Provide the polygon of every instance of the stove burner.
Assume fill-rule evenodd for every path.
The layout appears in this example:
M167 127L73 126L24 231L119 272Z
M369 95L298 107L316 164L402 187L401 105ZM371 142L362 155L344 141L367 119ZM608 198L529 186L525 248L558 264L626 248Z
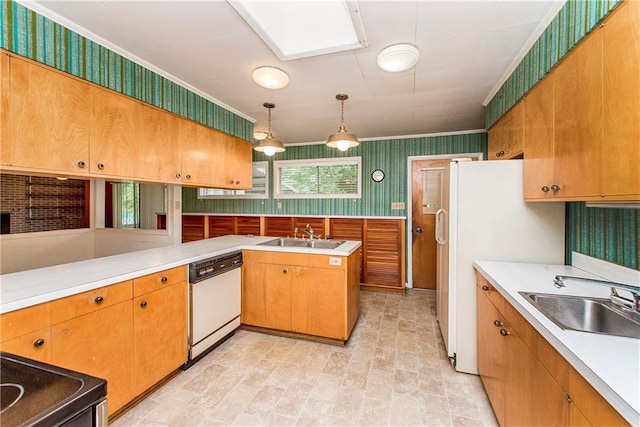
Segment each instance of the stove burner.
M0 385L0 413L1 413L8 409L18 402L19 399L23 396L24 392L24 387L18 384L12 383L4 383Z

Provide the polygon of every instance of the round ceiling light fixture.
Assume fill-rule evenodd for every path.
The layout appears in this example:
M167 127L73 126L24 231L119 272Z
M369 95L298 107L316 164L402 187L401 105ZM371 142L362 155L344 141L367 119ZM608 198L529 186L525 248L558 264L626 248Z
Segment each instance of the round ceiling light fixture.
M262 131L254 131L253 136L254 139L259 141L264 139L267 138L268 134L268 132Z
M413 45L403 43L389 46L382 50L377 57L377 65L383 70L389 72L400 72L408 70L414 67L418 63L420 56L419 50Z
M262 87L269 89L281 89L287 87L289 83L289 76L281 69L269 66L257 67L253 72L253 80Z

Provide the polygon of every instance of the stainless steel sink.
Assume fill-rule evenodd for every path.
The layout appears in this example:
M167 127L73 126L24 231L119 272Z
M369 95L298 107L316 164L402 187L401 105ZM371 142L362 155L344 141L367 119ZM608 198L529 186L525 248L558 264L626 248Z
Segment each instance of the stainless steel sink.
M291 238L279 238L271 240L259 244L257 245L280 247L303 247L319 249L334 249L346 242L343 240L307 240Z
M636 338L640 339L640 317L631 311L617 306L607 299L573 296L524 292L519 292L529 302L548 318L561 328L571 330Z

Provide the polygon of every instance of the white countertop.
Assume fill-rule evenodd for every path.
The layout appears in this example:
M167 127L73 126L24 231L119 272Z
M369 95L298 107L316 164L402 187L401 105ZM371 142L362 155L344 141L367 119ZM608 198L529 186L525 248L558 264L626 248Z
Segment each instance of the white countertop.
M474 265L539 333L545 337L549 342L631 425L640 425L640 339L630 338L567 330L563 330L550 320L517 292L522 291L556 294L590 296L608 298L610 288L571 281L566 281L566 288L558 289L553 286L553 279L557 274L594 278L598 277L578 268L569 266L481 261L475 261Z
M335 249L329 250L295 247L256 246L275 237L267 237L230 235L216 238L201 240L184 244L168 246L42 268L0 275L0 314L127 280L166 269L183 265L206 258L245 249L281 252L290 252L327 255L348 256L362 245L360 241L347 241Z

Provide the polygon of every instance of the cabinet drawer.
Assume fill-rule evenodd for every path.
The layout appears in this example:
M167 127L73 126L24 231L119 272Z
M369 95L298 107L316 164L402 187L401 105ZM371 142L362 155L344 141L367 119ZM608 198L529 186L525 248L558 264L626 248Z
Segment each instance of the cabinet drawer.
M35 360L47 363L50 363L51 359L51 329L47 326L46 328L28 333L27 334L12 340L6 341L0 344L0 350Z
M15 339L31 332L50 327L50 303L45 303L3 314L0 318L1 324L1 341L3 342Z
M479 288L483 294L487 296L494 306L503 314L505 310L505 300L489 281L485 278L476 270L476 282Z
M295 253L260 251L243 251L243 258L244 262L255 262L280 265L293 266L325 268L341 270L345 270L347 258L341 255L331 256L327 255ZM340 258L340 265L335 265L330 263L330 259L336 258Z
M54 325L116 304L132 298L132 280L122 282L56 300L51 303L51 323Z
M181 266L175 268L161 271L137 278L133 279L134 289L134 297L136 297L161 288L180 282L186 282L187 278L187 273L186 266Z

